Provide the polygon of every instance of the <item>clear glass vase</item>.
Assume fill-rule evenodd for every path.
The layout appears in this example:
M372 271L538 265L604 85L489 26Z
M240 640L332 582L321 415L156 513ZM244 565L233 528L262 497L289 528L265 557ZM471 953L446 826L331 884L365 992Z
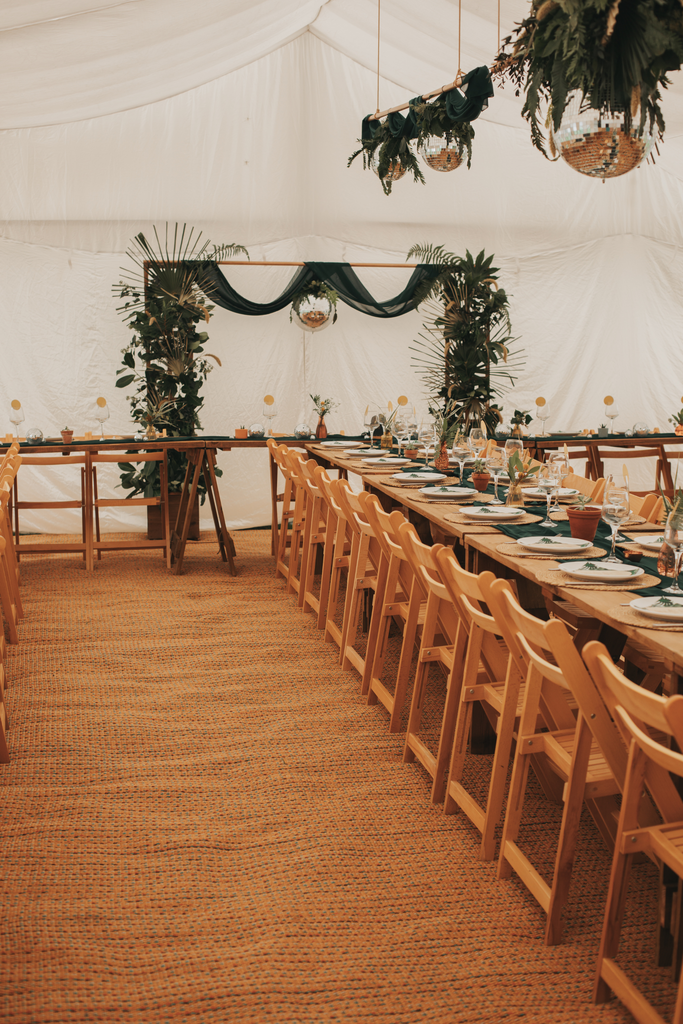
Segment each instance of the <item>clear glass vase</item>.
M524 501L520 483L516 481L511 481L509 487L505 504L509 506L519 507L523 507Z

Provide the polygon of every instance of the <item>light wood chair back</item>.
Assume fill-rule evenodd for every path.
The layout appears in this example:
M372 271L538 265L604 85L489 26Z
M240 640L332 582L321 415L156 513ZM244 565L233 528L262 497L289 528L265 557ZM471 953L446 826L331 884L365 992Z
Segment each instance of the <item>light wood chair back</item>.
M361 492L358 497L360 506L379 547L381 553L369 630L361 692L367 694L368 705L374 705L379 701L389 713L389 731L394 732L401 730L403 708L411 675L411 668L420 615L426 596L424 589L415 577L400 540L399 529L407 521L400 511L388 513L384 511L377 497L367 492ZM402 635L397 667L392 674L393 690L386 670L392 621L397 623Z
M629 500L631 511L637 515L642 516L646 521L654 523L659 523L663 513L664 505L663 498L659 495L655 493L651 493L644 496L640 496L632 494L629 495Z
M303 543L309 504L309 495L306 487L303 466L308 461L312 461L292 450L288 452L285 458L287 467L291 478L294 500L291 531L289 539L289 559L287 565L287 583L286 592L299 594L300 578Z
M563 479L563 486L576 489L581 493L589 496L592 503L601 503L604 492L605 481L602 477L595 481L586 478L586 477L571 473Z
M86 470L86 507L95 513L104 508L116 507L155 506L160 508L162 531L162 538L158 540L150 540L145 537L137 540L127 539L105 541L93 536L93 519L89 513L86 517L86 568L91 571L94 567L94 553L109 550L135 550L161 548L168 569L172 564L171 535L169 517L168 494L168 454L165 448L157 451L141 451L133 453L111 453L89 452L85 454L88 464ZM94 497L94 486L98 465L115 464L148 464L157 462L159 467L160 495L153 497L105 498Z
M515 632L527 666L523 704L499 858L498 878L507 878L515 871L547 914L546 944L561 942L562 928L561 915L569 893L581 812L584 801L609 847L613 841L616 800L624 777L625 748L603 701L580 656L564 623L557 619L544 622L524 611L510 592L502 593L502 614ZM519 839L525 800L529 765L538 754L544 755L550 768L564 785L564 806L551 886L522 850ZM571 704L578 704L578 717L574 718Z
M336 621L340 600L340 594L343 581L348 578L354 533L345 513L336 496L336 489L340 484L339 480L333 480L326 474L317 478L328 503L328 524L334 522L334 543L332 551L332 560L326 606L324 613L324 642L333 642L341 649L343 626L343 616L341 625ZM349 487L345 480L342 486Z
M404 761L410 763L417 759L432 777L431 801L437 803L443 799L449 758L460 695L468 634L467 625L442 580L437 557L444 548L442 544L426 545L421 542L413 525L406 522L399 527L399 536L416 578L421 579L427 594L427 600L404 748ZM430 671L432 665L438 666L445 675L446 689L436 750L433 750L436 729L429 727L431 748L421 730L427 696L434 683L434 672Z
M369 642L364 649L358 633L369 633L371 621L370 606L370 592L374 595L381 584L382 548L371 526L365 517L359 496L352 491L346 480L339 479L330 482L335 498L342 511L351 533L351 542L339 657L339 662L345 670L355 669L361 675L361 692L366 693L366 682L373 651Z
M445 794L444 813L464 812L481 834L478 858L490 861L495 855L495 831L501 817L515 722L517 716L521 674L502 639L502 632L489 607L489 591L496 579L488 570L477 575L462 569L451 549L444 549L437 554L437 562L442 579L467 634L466 654L460 685L453 694L456 704L452 748ZM486 799L484 805L465 787L464 776L467 759L473 752L473 711L477 702L495 733L495 750ZM500 581L503 587L511 587L507 581Z
M306 460L301 465L301 478L307 493L307 512L302 544L301 582L297 599L298 606L305 611L310 611L315 615L317 624L321 609L319 597L315 590L316 569L319 553L323 554L327 538L328 514L328 504L323 490L320 484L320 471L325 472L315 460Z
M0 480L0 536L5 542L0 562L0 602L8 630L10 643L18 643L18 622L25 617L19 587L19 570L8 511L12 490L12 473L6 473ZM4 647L5 639L3 631L0 640L0 653L4 658Z
M84 454L63 456L59 455L21 455L21 464L24 468L23 480L28 466L37 468L80 466L80 497L66 500L38 501L20 500L18 474L15 475L12 507L14 518L14 544L18 562L23 554L33 553L79 552L88 565L88 552L87 511L89 507L87 483L87 462L88 456ZM57 541L46 543L27 541L22 542L20 532L20 511L38 509L79 509L81 514L81 542L62 541Z
M286 470L286 457L290 450L285 444L280 444L271 436L266 443L275 467L273 471L274 475L274 483L272 497L272 530L275 531L278 523L277 534L273 538L272 549L276 558L276 565L275 572L276 576L287 576L281 571L279 555L281 550L287 547L288 540L288 531L293 512L292 507L292 482L291 477ZM282 493L278 493L278 485L279 474L284 477L284 488ZM281 511L277 508L282 505Z
M288 580L289 575L288 548L291 556L291 544L295 514L297 493L297 478L295 470L304 457L301 452L294 449L288 449L283 445L278 447L277 452L279 461L277 465L285 480L283 495L283 502L282 519L280 525L276 550L276 575Z
M660 865L660 886L664 866L681 879L683 875L683 804L672 778L683 779L683 755L669 748L672 740L683 747L683 696L677 695L667 699L643 690L625 678L614 665L602 645L595 643L587 653L592 674L599 680L615 709L615 718L629 744L629 753L597 965L594 993L595 1003L605 1003L613 992L642 1024L662 1024L662 1018L622 966L616 962L628 896L630 871L634 856L645 854ZM643 826L643 805L648 796L654 799L662 817ZM671 962L673 975L677 976L680 969L680 951L673 957L660 945L659 967ZM673 1020L678 1024L683 1021L683 975L680 976ZM661 931L664 922L661 914L658 924Z

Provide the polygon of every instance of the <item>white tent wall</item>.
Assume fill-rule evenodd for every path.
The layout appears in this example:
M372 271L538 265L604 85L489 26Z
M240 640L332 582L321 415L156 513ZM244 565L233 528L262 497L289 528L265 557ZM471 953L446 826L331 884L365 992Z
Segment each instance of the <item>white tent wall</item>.
M670 96L674 127L656 164L604 185L547 161L531 147L525 123L510 116L521 101L496 95L476 125L472 167L443 176L429 172L426 187L403 178L388 198L359 161L346 168L364 114L375 107L375 85L370 48L374 2L331 0L308 31L284 42L280 23L273 28L274 50L237 70L145 105L44 127L10 127L0 133L0 326L4 337L0 411L18 396L27 410L27 423L53 433L65 425L94 430L93 398L105 394L113 413L107 429L122 431L130 426L125 397L113 384L128 333L115 311L112 292L129 238L167 221L194 224L215 242L238 241L248 246L253 259L402 260L412 242L444 243L449 250L494 253L527 363L505 408L529 408L539 393L551 403L550 428L595 426L602 418L602 397L609 392L618 400L622 428L640 419L662 428L683 393L680 350L682 297L680 138L675 137L679 92ZM203 429L220 435L261 418L263 394L274 393L278 402L277 430L311 418L310 392L331 396L341 403L330 424L357 431L365 404L406 394L425 405L421 382L411 363L410 345L421 329L419 312L389 321L363 316L340 303L338 323L305 342L285 311L265 317L242 317L217 309L209 327L210 350L224 362L206 381ZM446 79L448 45L438 35L439 16L456 9L444 1L432 5L417 34L414 5L387 2L390 42L385 57L393 79L381 82L382 103L392 104ZM270 515L265 452L233 452L220 456L222 498L232 527L266 524ZM291 273L283 268L224 268L237 288L257 300L277 295ZM397 293L408 271L360 271L377 299ZM75 515L25 516L26 529L78 529ZM62 469L50 477L49 496L71 496L75 486ZM110 513L104 527L140 526L139 516ZM470 59L464 46L463 67L481 63L487 51L483 42ZM22 495L37 497L39 485L27 472ZM399 39L416 50L400 61ZM23 109L12 124L29 124L29 108ZM113 470L104 488L111 495L118 477Z

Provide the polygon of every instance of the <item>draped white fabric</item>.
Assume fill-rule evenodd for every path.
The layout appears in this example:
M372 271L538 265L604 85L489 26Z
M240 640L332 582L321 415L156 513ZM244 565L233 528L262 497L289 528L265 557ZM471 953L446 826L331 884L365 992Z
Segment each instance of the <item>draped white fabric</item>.
M552 165L531 147L519 99L499 89L476 127L472 168L441 175L429 171L425 188L403 178L385 198L376 178L357 163L346 169L364 115L375 108L376 0L331 0L323 5L302 0L227 0L107 2L95 0L28 0L0 7L0 323L4 340L0 411L20 397L30 427L96 429L92 408L96 395L106 395L113 414L107 430L129 429L126 398L113 385L128 332L117 316L112 292L129 238L167 221L194 224L215 242L239 241L255 259L401 260L414 241L442 243L451 251L494 252L526 363L505 407L529 408L540 393L550 402L549 429L594 427L603 419L602 396L611 392L620 406L619 427L641 420L662 427L682 395L681 336L683 89L677 77L664 102L668 131L657 163L605 184L578 175L561 162ZM337 325L304 341L285 311L262 318L240 317L217 309L209 327L210 347L224 362L207 380L203 427L213 434L261 420L263 394L277 396L277 430L311 418L310 392L332 396L340 403L330 425L357 431L365 405L407 395L424 407L423 388L409 349L420 330L420 312L383 323L341 306ZM381 104L389 106L452 78L457 64L457 4L443 0L382 0ZM270 516L264 455L235 452L221 456L223 498L231 526L264 525ZM490 61L496 45L496 3L468 0L463 11L462 68ZM230 269L234 285L256 299L274 295L290 274L285 269ZM360 271L378 299L396 293L409 271ZM61 467L44 486L25 474L24 494L72 495L74 482ZM79 528L67 512L25 518L34 529ZM503 2L503 35L526 10L523 0ZM106 527L139 522L136 516L110 515ZM116 471L102 487L114 494Z

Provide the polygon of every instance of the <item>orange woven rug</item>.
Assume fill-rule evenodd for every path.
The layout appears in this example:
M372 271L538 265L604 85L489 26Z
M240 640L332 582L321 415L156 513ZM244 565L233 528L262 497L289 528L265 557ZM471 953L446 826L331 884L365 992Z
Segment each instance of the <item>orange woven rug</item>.
M393 1024L518 1021L610 1024L632 1019L620 1005L593 1008L590 995L609 861L589 818L582 833L563 946L544 947L542 911L516 879L498 882L494 864L476 861L477 835L465 819L429 805L427 778L419 766L402 764L402 738L387 734L385 712L360 700L357 674L340 671L335 653L274 576L268 531L236 533L238 577L232 578L217 557L215 542L188 545L184 576L169 575L158 552L107 553L91 575L74 556L32 556L21 561L26 619L8 660L11 764L0 767L3 908L0 1021L16 1024L83 1022L276 1024ZM626 928L632 959L669 1007L672 990L665 971L653 966L655 905L652 868L646 864L635 873L641 896ZM531 835L542 855L556 834L557 810L538 799Z

